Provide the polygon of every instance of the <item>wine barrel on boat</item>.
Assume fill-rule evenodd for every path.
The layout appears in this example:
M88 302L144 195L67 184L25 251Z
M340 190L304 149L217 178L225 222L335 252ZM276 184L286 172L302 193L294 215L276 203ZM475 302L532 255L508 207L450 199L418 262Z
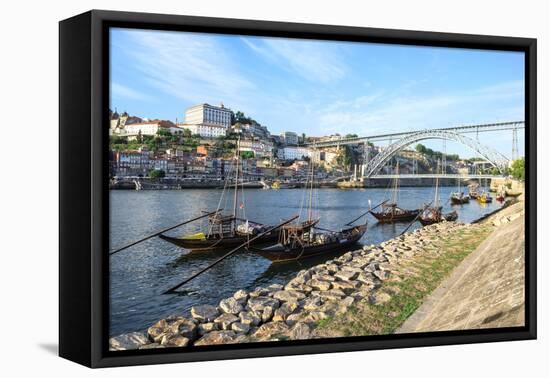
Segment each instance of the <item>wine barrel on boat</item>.
M404 221L410 221L414 219L420 213L420 209L409 210L400 208L394 202L389 204L382 204L382 210L378 212L372 211L368 211L381 223L388 223Z
M282 262L303 259L320 255L325 253L334 252L343 249L356 243L360 240L367 230L367 223L349 227L337 232L312 233L313 229L307 232L294 228L282 228L280 241L276 244L265 248L248 247L249 250L262 256L274 262Z

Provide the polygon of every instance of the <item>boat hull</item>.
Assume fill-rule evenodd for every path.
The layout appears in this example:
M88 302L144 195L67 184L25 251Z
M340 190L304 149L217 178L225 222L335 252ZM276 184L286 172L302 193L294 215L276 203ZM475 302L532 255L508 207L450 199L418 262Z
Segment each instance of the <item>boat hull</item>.
M374 217L381 223L387 223L402 222L411 221L417 217L421 210L410 210L403 214L389 214L381 212L375 212L371 211L370 214Z
M451 204L456 205L469 203L470 200L469 197L465 197L461 198L451 197L450 200Z
M338 251L357 243L365 233L367 228L366 224L347 229L347 231L355 231L348 238L325 244L319 245L306 246L302 248L289 248L282 245L278 244L265 248L259 249L261 248L248 247L249 250L262 256L274 262L282 262L298 260L321 255L325 253Z
M443 221L455 221L458 217L458 213L455 211L442 215L441 215L434 217L419 217L419 222L424 226L442 222Z
M214 237L202 239L191 239L172 237L162 234L158 236L164 240L180 247L196 251L203 251L222 250L236 247L248 241L249 237L245 235L236 235L236 236L220 238ZM250 245L254 245L276 241L278 239L279 231L274 230L253 241Z

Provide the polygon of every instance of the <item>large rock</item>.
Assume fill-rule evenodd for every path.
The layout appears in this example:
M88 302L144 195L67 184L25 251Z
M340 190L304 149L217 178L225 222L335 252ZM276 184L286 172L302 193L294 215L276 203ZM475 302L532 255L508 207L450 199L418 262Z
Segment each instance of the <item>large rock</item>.
M161 345L168 347L184 347L189 345L190 341L190 339L179 334L170 333L164 335L161 341Z
M257 330L253 335L256 338L260 340L278 339L288 337L289 327L283 322L270 322L260 326Z
M178 334L191 340L195 339L198 330L196 324L192 321L188 319L181 317L171 317L160 320L148 329L148 335L151 340L157 343L161 343L164 336L168 334Z
M324 291L320 292L319 295L323 300L329 300L336 301L341 299L342 298L346 297L346 295L342 290L336 289L330 289L332 290Z
M255 290L249 293L249 297L252 298L259 297L263 297L267 296L270 292L270 291L266 289L261 287L257 287Z
M331 263L326 265L326 269L329 274L333 274L339 271L339 267L338 265L334 263Z
M205 335L194 343L195 346L214 345L227 344L232 343L236 336L235 332L231 331L214 331Z
M334 276L344 281L351 281L355 279L360 274L357 271L349 269L343 269L336 273L335 274Z
M332 286L331 282L319 280L320 279L312 279L306 284L309 286L320 291L323 291L330 290Z
M290 338L296 340L302 340L309 339L311 336L311 330L309 326L305 323L301 322L298 322L291 328L290 333Z
M220 313L216 307L209 305L201 305L197 306L193 306L191 309L191 316L196 319L202 322L212 322L215 318L219 316Z
M149 339L156 343L160 343L162 339L162 338L166 333L170 332L169 330L168 321L165 319L161 319L156 323L152 326L148 328L147 332Z
M287 302L282 305L282 306L275 310L272 320L275 321L285 321L285 320L289 314L290 315L297 307L296 302Z
M291 290L282 290L278 291L273 294L273 298L283 302L294 301L303 300L306 296L302 292Z
M334 289L338 289L349 295L351 293L356 289L356 285L354 283L346 281L337 281L339 282L335 282L332 284Z
M118 350L133 350L138 349L143 346L149 344L150 342L145 333L141 332L132 332L134 333L123 334L109 339L109 349L117 351Z
M275 311L273 307L264 307L262 312L261 315L262 322L267 322L271 320L274 314L274 310Z
M249 294L244 290L238 290L238 291L234 293L233 298L238 301L241 305L245 305L249 297Z
M336 281L336 278L330 274L329 275L328 271L322 271L312 276L312 279L315 279L321 281L333 282Z
M318 296L313 296L315 297L310 297L305 300L303 304L303 308L306 310L310 311L317 310L323 303L323 302L322 298Z
M198 330L199 335L201 335L201 336L209 332L216 330L218 330L218 326L216 323L210 322L208 323L203 323L199 325Z
M296 278L302 278L304 281L305 282L312 278L311 277L312 273L308 270L302 270L297 273Z
M170 328L171 332L175 334L178 334L189 339L193 340L197 337L198 328L196 324L191 320L184 318L182 318L173 323Z
M261 316L254 312L241 312L239 315L240 323L245 324L252 326L256 326L260 324L262 319L261 320Z
M223 312L236 315L240 313L243 309L243 307L233 296L229 298L224 299L220 302L219 306Z
M236 332L239 333L244 333L244 334L248 333L250 329L250 325L241 323L240 322L236 322L231 324L231 329Z
M286 324L290 326L292 326L298 322L302 318L303 314L301 313L295 313L288 315L285 321Z
M270 292L274 292L282 290L284 286L281 284L272 284L267 287L267 288Z
M248 300L248 307L253 310L255 311L262 312L265 307L269 307L273 309L273 310L279 307L279 301L276 299L268 297L258 296L260 297L253 297Z
M370 273L362 272L364 273L360 273L357 278L357 281L359 281L370 286L374 286L374 276Z
M227 330L231 329L231 324L236 322L240 319L238 317L232 314L226 313L222 314L218 318L214 319L214 323L218 325L218 327L222 329L223 330Z
M305 279L303 275L302 276L298 276L290 280L287 284L287 286L291 286L289 287L301 285L305 284L307 280Z
M288 284L285 286L285 290L292 291L298 291L306 294L311 292L313 289L309 286L305 284L297 284L293 283L295 284Z

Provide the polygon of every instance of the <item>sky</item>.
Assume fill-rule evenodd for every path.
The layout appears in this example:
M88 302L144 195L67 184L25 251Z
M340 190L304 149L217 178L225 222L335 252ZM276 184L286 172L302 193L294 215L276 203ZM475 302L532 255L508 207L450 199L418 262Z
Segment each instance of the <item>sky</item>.
M346 42L157 31L113 28L110 34L110 108L144 118L156 118L182 122L186 108L200 103L223 104L234 111L241 111L269 128L272 134L290 131L313 136L354 133L362 136L461 125L524 120L524 53ZM512 151L512 131L480 134L480 141L509 157ZM446 151L466 157L476 156L471 150L454 142L446 142ZM425 146L442 151L442 141L424 141ZM523 131L518 133L520 155L524 154L524 138Z

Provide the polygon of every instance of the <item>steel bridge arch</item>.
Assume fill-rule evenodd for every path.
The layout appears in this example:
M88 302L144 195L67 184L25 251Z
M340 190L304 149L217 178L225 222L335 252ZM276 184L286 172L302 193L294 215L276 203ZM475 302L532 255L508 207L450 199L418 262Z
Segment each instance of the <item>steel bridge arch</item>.
M478 141L461 134L451 131L437 130L425 130L413 133L402 138L386 147L369 162L365 170L365 177L368 178L377 173L382 168L384 164L399 152L411 144L426 139L442 139L454 141L462 144L470 148L482 156L502 173L507 168L509 160L501 153L479 143Z

